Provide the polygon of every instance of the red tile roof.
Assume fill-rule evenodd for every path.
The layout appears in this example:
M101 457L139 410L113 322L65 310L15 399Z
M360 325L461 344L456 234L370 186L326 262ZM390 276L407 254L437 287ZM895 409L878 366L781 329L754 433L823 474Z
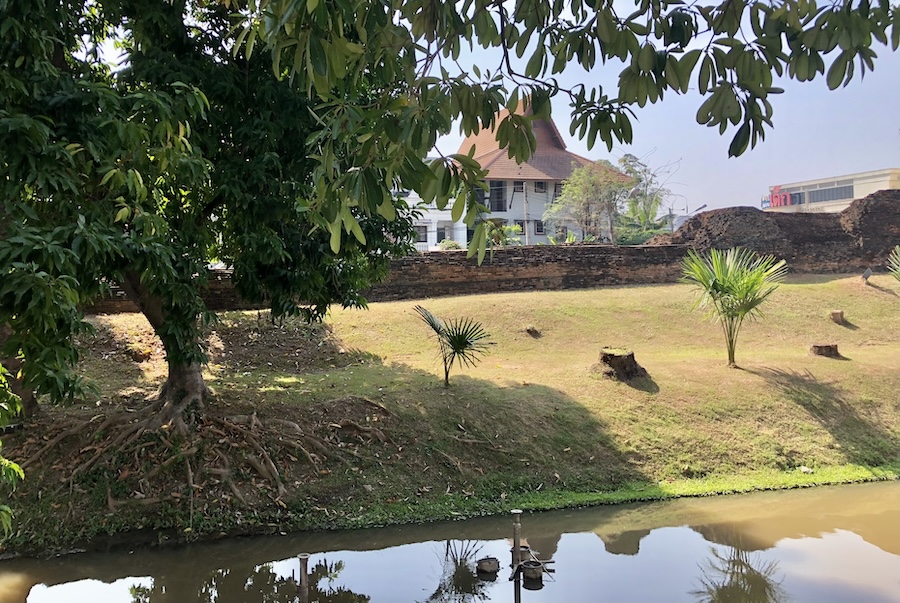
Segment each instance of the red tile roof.
M488 173L488 178L500 180L515 180L560 181L570 177L573 168L595 163L590 160L565 150L566 146L554 122L550 119L535 119L532 124L536 142L535 154L527 161L521 164L510 158L505 149L500 149L493 129L484 129L467 137L460 146L459 153L467 155L474 144L474 157ZM520 101L515 113L526 116L532 115L532 108L527 98ZM499 125L509 114L509 109L503 109L497 114L495 123Z

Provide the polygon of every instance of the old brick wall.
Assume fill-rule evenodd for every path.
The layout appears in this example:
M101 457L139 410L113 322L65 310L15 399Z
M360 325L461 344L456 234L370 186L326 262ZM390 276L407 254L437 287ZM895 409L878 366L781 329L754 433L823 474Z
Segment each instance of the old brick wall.
M840 214L820 213L792 213L766 212L750 207L729 208L710 211L693 217L672 235L660 236L650 243L685 245L703 251L711 248L724 249L738 245L786 259L793 272L830 273L861 272L870 267L874 270L883 269L891 249L900 242L900 190L885 190L856 201Z
M691 218L676 233L657 238L653 245L634 247L615 247L607 245L541 246L500 248L488 255L480 267L462 251L435 252L395 260L386 281L369 291L370 302L493 292L572 289L611 285L673 282L679 277L681 260L687 249L727 248L738 245L786 259L793 272L828 273L862 272L869 267L881 271L891 249L900 242L900 191L881 191L854 203L841 214L764 212L750 207L728 208L707 212ZM239 299L232 286L230 271L215 271L211 276L209 289L203 297L211 310L252 309L260 306ZM137 311L121 290L114 289L111 297L100 300L86 310L91 313Z
M478 266L474 258L467 259L465 251L436 252L394 260L387 280L370 291L369 296L372 301L380 301L477 293L588 288L608 285L671 282L678 279L680 272L679 264L685 252L684 246L616 247L605 245L575 245L571 246L537 246L501 248L486 256L482 265Z

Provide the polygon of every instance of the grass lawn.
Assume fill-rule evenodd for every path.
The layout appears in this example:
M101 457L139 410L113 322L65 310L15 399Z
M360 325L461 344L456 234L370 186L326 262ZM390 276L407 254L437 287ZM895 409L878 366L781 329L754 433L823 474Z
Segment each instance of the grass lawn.
M900 283L879 274L866 285L858 277L793 276L763 305L764 319L745 324L737 345L737 368L727 368L724 338L718 326L691 309L694 294L687 285L630 286L578 291L513 293L372 304L368 310L333 310L324 325L307 326L289 321L277 327L254 313L226 313L210 338L212 359L207 377L217 396L213 406L226 413L256 410L260 418L288 417L348 453L349 463L329 459L315 469L290 455L281 457L290 492L279 509L263 499L246 522L290 527L359 526L498 512L512 505L537 508L897 477L900 461ZM87 344L84 371L100 384L101 399L86 401L82 409L132 406L160 384L165 366L161 352L140 315L96 316L97 336ZM445 389L435 339L411 308L419 303L441 318L476 316L491 335L488 355L475 368L454 369ZM603 347L630 348L650 377L628 384L608 380L591 370ZM206 518L190 525L198 532L235 528L233 513L211 504ZM176 499L145 525L170 527L186 525L183 498ZM112 518L83 509L92 534L127 529L127 514ZM837 343L844 360L809 356L811 343ZM32 496L46 472L35 471L36 478L25 483L23 501ZM150 361L134 362L127 356L136 350L150 352ZM847 324L832 323L830 311L843 309ZM20 537L35 526L26 511ZM347 433L347 418L367 432Z

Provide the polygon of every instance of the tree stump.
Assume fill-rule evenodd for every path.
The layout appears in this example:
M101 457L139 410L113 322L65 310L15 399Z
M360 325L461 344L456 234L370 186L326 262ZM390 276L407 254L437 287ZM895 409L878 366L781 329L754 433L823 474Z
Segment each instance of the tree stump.
M839 325L844 325L844 315L842 310L834 310L830 312L830 317L833 322Z
M813 344L810 349L810 353L813 355L817 355L832 358L842 358L841 354L839 353L837 344Z
M648 376L647 371L636 362L633 352L628 350L609 348L603 348L600 353L599 362L592 366L592 371L613 379L624 382L634 379Z

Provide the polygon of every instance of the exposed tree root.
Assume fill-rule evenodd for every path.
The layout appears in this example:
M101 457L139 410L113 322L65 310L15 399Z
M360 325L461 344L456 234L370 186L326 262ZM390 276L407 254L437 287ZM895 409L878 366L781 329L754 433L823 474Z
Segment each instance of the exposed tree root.
M211 412L200 412L195 404L187 414L176 413L163 422L174 406L166 402L156 401L137 411L100 412L86 419L49 423L46 429L38 433L26 433L15 449L17 460L30 471L55 471L55 481L79 492L87 492L81 487L100 479L106 490L106 505L112 513L131 502L147 505L168 501L193 500L202 490L205 502L228 500L247 508L269 499L282 506L293 488L332 471L329 466L336 462L355 470L353 459L360 460L363 447L381 446L390 442L383 429L350 419L320 422L304 428L298 422L280 418L261 418L255 413L231 416L219 416Z

